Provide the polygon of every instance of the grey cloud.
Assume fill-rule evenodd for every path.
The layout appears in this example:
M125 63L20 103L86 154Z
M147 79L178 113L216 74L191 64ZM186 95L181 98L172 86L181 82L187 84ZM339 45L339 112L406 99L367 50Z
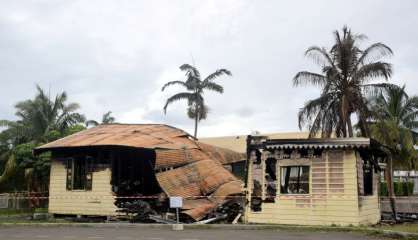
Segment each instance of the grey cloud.
M302 70L320 71L318 67L303 57L303 52L311 45L328 46L333 42L331 32L347 24L356 32L368 34L369 39L365 44L381 41L389 45L395 51L395 56L388 60L394 64L395 72L392 81L401 84L406 83L410 94L418 94L418 69L416 65L418 30L410 25L418 21L418 2L411 0L383 3L379 0L353 1L349 5L330 0L292 2L236 0L226 1L112 1L108 0L84 1L13 1L0 3L0 83L0 119L13 118L15 102L34 96L35 82L54 93L64 90L68 92L71 101L79 102L84 113L90 118L99 119L104 112L111 110L115 115L128 122L152 121L163 122L192 130L193 123L185 113L185 105L181 103L173 105L166 116L161 111L164 100L169 94L161 93L160 86L163 82L177 79L181 74L177 67L185 62L196 63L204 76L223 66L233 71L233 77L220 78L218 82L224 85L225 91L223 95L206 93L207 102L211 110L208 120L201 123L201 132L206 135L247 133L253 130L266 131L297 131L297 112L306 100L318 96L318 90L312 87L293 88L291 80L296 72Z

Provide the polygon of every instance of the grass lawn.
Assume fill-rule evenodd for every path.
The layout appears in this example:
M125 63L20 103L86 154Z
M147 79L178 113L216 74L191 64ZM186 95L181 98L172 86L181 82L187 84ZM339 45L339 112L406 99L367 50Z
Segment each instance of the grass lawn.
M388 225L381 225L376 227L376 228L386 230L398 231L402 232L417 233L418 235L418 223L402 223L404 224Z
M0 209L0 216L18 215L30 214L33 213L33 210L27 209L18 210L14 209Z

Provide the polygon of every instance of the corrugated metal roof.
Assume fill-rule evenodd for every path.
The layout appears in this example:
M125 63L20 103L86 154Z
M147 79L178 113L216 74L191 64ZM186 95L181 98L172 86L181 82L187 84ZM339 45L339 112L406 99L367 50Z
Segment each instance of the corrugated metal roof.
M195 196L209 195L217 190L218 187L228 182L238 180L233 175L220 164L210 159L208 159L186 165L169 171L158 173L156 175L158 181L163 190L170 196L194 197ZM198 186L199 191L197 191L196 186Z
M191 136L183 130L163 124L105 124L79 132L36 148L35 153L47 151L60 148L85 147L94 146L120 146L156 149L156 168L176 166L209 158L215 159L223 164L227 164L243 160L245 159L245 155L226 149L198 142Z
M223 203L227 196L239 194L242 192L242 182L234 176L219 163L210 159L207 159L196 162L168 171L156 174L157 179L164 192L169 196L180 196L186 198L183 208L183 212L196 220L202 219L207 213Z
M156 149L156 159L155 168L158 169L163 168L174 167L206 159L210 159L215 160L223 164L229 164L240 161L244 161L246 157L245 154L235 152L230 150L212 146L207 144L200 143L196 143L199 149L180 149L174 150Z
M57 148L81 147L94 146L124 146L142 148L158 148L167 149L198 148L194 139L186 132L177 128L161 124L105 124L79 132L74 134L52 142L41 146L34 150L38 152L51 150Z

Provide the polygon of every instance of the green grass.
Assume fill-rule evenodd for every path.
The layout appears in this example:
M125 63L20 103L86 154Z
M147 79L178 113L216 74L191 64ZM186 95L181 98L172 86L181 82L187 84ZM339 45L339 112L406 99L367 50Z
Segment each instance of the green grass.
M0 209L0 216L18 215L30 214L33 213L33 210L29 209L18 209L20 210L12 209Z
M416 233L418 234L418 223L402 223L404 224L386 225L381 225L376 227L376 228L384 230L399 231L401 232Z

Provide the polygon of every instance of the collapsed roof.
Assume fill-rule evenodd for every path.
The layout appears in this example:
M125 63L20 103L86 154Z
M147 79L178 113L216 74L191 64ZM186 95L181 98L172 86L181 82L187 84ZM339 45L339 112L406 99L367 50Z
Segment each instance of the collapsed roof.
M155 151L155 166L157 181L167 196L180 196L185 198L183 212L196 220L204 218L206 214L225 202L227 196L241 194L241 188L242 182L231 173L223 167L223 165L241 161L245 159L245 155L230 150L201 143L184 131L167 125L159 124L106 124L85 130L36 148L33 154L37 154L47 151L85 147L98 147L117 146L152 149Z

